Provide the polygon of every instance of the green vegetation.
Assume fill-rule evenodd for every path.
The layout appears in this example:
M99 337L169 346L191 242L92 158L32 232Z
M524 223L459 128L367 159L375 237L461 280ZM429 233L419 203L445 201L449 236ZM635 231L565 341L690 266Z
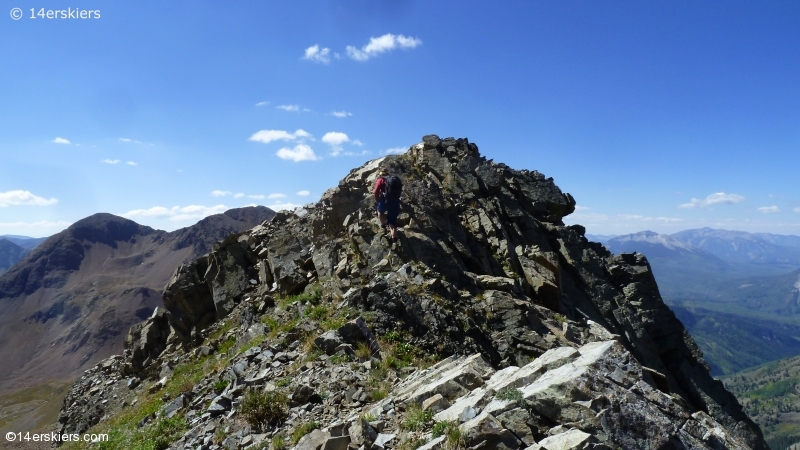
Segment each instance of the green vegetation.
M315 421L311 421L302 424L297 428L294 431L291 436L291 441L294 446L299 442L302 437L314 430L320 428L320 424Z
M288 397L284 394L278 391L250 390L245 394L240 406L240 413L250 425L263 430L269 424L280 423L288 416Z
M280 434L274 435L271 441L272 446L272 450L284 450L286 447L285 437Z
M224 355L225 354L236 344L236 340L235 336L231 335L227 339L220 343L218 347L218 351L219 353Z
M188 428L185 418L181 415L177 415L169 419L157 419L152 423L140 428L136 425L146 417L156 413L163 406L163 402L155 394L149 396L135 408L128 409L108 420L90 429L89 433L108 434L108 441L95 443L83 442L72 442L64 444L63 449L81 449L88 448L104 450L112 450L122 448L137 450L163 450L168 448L169 444L180 437Z
M432 421L434 415L432 410L422 410L420 406L415 405L406 410L406 416L402 424L405 429L411 431L419 431L425 429Z
M722 378L726 388L734 394L742 405L745 411L761 428L771 448L783 448L800 441L800 356L772 362Z
M737 314L725 313L691 306L672 304L671 308L694 338L703 352L705 360L712 366L712 375L717 376L734 373L772 361L800 354L800 343L795 336L800 336L800 326L779 323L775 321L762 320L755 317L744 317Z
M445 448L449 450L460 450L466 448L466 442L465 438L462 434L458 424L456 421L441 421L434 424L432 428L432 436L435 438L443 435L446 437L445 442Z
M413 437L412 438L402 441L397 448L397 450L415 450L420 447L427 443L424 439Z
M505 388L499 392L496 396L497 399L501 400L521 402L523 398L522 392L518 389L512 388Z

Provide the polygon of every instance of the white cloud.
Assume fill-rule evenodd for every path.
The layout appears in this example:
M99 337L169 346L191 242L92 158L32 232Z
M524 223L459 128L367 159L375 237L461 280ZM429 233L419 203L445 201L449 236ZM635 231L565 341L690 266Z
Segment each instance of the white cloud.
M255 106L260 107L264 106L269 105L270 102L268 101L263 101L256 103Z
M221 204L213 206L191 205L183 207L177 206L169 208L157 206L147 209L140 209L130 211L121 215L129 219L140 218L158 218L167 219L171 221L177 221L198 220L210 215L222 213L229 208Z
M275 153L281 159L291 160L295 162L310 160L317 160L319 159L310 146L303 144L298 144L293 149L287 148L289 147L282 148Z
M352 113L348 112L343 110L344 111L334 111L329 114L333 115L335 117L340 118L344 118L350 116L352 116Z
M46 235L61 231L71 225L71 222L63 221L46 221L30 222L10 222L0 223L0 234L21 234L29 236L45 234Z
M11 190L13 191L0 192L0 207L25 205L36 206L47 206L55 204L59 201L55 198L47 199L35 195L28 191L20 190Z
M693 209L698 207L703 208L717 204L733 204L741 202L745 199L743 196L736 194L727 194L723 192L720 192L711 194L704 199L692 198L689 203L679 204L679 208Z
M69 145L71 142L65 138L57 137L50 142L52 142L58 144L62 144Z
M267 207L275 211L286 210L292 210L302 205L291 203L277 203L272 205L267 205Z
M143 144L143 142L133 139L127 138L119 138L119 141L127 143L130 143Z
M356 139L351 142L353 145L362 146L364 145L360 140Z
M286 194L280 193L272 193L267 196L267 198L272 199L285 198L286 196Z
M296 193L297 196L306 196L310 195L310 191L306 190L301 190Z
M575 207L575 211L582 211L591 210L591 208L590 207L586 207L581 205L576 205Z
M133 161L127 161L126 164L129 165L134 166L138 166L138 163L137 163Z
M347 55L351 58L358 61L365 61L382 53L390 51L399 48L414 48L422 44L421 40L417 38L400 35L394 35L388 33L377 38L371 37L369 43L361 48L360 50L353 46L346 46Z
M393 155L405 153L408 149L404 147L393 147L395 148L390 148L385 150L381 152L381 154L386 155Z
M659 217L655 217L645 216L633 214L617 214L618 217L623 220L631 220L649 222L675 223L684 221L683 219L677 218Z
M315 62L326 64L330 63L330 55L329 57L330 49L328 48L321 48L316 44L312 46L307 48L304 55L301 59L309 60Z
M299 105L280 105L275 108L280 109L290 112L297 112L301 111Z
M117 159L106 159L101 161L103 163L110 164L115 165L113 164L117 164L121 161Z
M243 193L237 193L232 196L235 198L241 198L245 196L245 194Z
M328 132L322 137L322 141L331 146L332 151L331 152L331 156L338 156L342 151L341 145L346 142L349 142L350 140L347 134L339 132Z
M220 197L232 195L232 192L228 191L219 190L215 190L211 192L211 195L214 197Z
M253 134L249 139L251 141L259 142L267 144L278 140L289 141L311 137L311 135L302 129L298 129L293 134L283 130L261 130Z
M800 213L800 207L795 207L797 208L793 208L793 211L796 213Z
M773 205L774 206L769 206L761 207L757 208L758 211L765 214L774 213L780 212L780 210L777 206Z
M263 199L266 197L263 195L257 194L259 195L249 195L246 197L253 199Z

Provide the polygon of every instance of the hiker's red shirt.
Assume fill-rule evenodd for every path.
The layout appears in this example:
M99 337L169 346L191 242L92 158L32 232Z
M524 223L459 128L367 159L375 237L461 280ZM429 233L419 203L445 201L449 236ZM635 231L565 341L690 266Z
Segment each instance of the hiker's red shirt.
M386 182L384 177L379 177L376 181L374 189L374 197L377 202L381 199L381 194L384 192L385 188Z

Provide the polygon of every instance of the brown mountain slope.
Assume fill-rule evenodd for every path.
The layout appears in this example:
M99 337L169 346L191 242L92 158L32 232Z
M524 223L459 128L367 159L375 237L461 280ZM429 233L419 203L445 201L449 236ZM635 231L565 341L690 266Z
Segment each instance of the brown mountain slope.
M121 352L124 335L131 325L150 315L155 307L161 304L161 291L174 271L181 263L192 260L209 251L212 245L229 234L247 229L272 218L275 213L266 207L247 207L208 217L192 226L171 232L156 230L110 214L99 213L77 222L64 231L51 237L0 278L0 358L4 362L0 367L0 395L53 380L68 380L106 356Z

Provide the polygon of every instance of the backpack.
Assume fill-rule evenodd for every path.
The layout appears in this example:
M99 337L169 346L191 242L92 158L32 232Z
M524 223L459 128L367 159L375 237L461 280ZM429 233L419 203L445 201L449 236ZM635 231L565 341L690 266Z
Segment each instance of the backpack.
M383 195L384 198L388 200L399 200L401 196L402 190L402 182L398 177L394 176L384 176L385 185Z

